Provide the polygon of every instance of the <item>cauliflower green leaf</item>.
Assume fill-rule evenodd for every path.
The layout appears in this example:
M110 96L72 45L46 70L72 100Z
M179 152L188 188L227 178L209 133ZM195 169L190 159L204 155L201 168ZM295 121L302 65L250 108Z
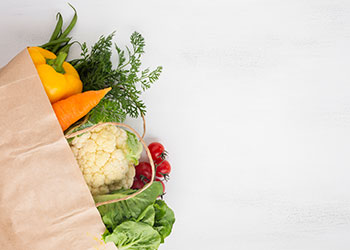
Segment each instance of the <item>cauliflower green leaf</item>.
M127 158L128 162L132 162L134 165L138 165L139 161L138 161L140 157L143 150L143 146L142 145L136 136L136 135L128 131L126 131L128 136L127 141L127 145L126 160Z

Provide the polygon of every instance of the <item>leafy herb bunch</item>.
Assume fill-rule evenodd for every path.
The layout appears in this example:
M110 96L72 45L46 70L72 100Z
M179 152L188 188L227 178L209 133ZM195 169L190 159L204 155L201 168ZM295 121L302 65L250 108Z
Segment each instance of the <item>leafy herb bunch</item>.
M127 115L136 118L146 113L146 107L144 103L140 98L141 93L152 86L150 85L158 79L162 71L161 65L152 71L148 68L141 70L141 57L144 53L145 41L141 34L135 32L131 35L130 40L132 48L126 46L126 50L123 50L114 43L114 46L118 56L118 62L116 67L114 67L111 59L112 55L112 42L115 32L106 37L102 35L94 46L93 44L90 53L85 42L81 46L82 50L81 54L82 58L71 61L72 65L76 68L84 85L84 91L91 90L97 90L109 87L113 88L108 94L89 114L89 122L95 123L102 122L123 122Z

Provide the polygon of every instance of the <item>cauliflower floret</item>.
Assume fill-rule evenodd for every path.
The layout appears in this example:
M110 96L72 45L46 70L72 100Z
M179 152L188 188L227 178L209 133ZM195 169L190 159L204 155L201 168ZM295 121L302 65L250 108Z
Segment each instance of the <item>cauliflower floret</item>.
M106 125L104 126L100 126L88 132L74 138L70 144L72 151L77 160L79 166L86 182L90 190L93 195L105 194L122 188L128 189L132 186L135 170L134 166L139 158L142 150L142 145L137 140L135 135L113 125ZM132 144L127 143L129 136L131 136Z
M110 191L122 189L122 188L127 189L131 187L132 186L135 174L135 168L131 163L128 167L126 174L126 178L123 178L125 179L113 183L108 186Z
M85 133L78 137L75 137L72 142L72 146L73 144L77 149L78 147L78 149L82 147L86 140L91 136L90 132L86 132L88 133Z

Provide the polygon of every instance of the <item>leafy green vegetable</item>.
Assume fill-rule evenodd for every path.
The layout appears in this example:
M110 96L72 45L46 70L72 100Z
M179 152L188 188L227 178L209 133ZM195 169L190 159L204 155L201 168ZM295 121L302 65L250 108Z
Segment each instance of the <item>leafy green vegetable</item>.
M159 220L165 216L167 209L167 207L165 203L166 202L156 201L154 205L155 211L155 219L158 220Z
M157 200L154 205L155 213L155 219L154 228L158 231L161 236L161 242L163 243L165 238L170 235L171 231L172 231L172 227L175 221L175 218L174 213L167 205L163 200Z
M91 110L88 115L88 121L92 124L96 124L100 122L121 122L125 120L126 116L125 112L121 109L120 103L119 103L112 99L109 99L103 98L96 107Z
M157 200L157 197L161 195L163 191L162 186L160 182L154 182L151 186L140 194L125 201L121 201L116 203L100 206L98 209L107 228L106 232L102 235L105 241L113 241L117 246L119 250L124 249L142 249L149 250L158 248L159 244L164 242L164 240L171 232L175 219L173 211L169 208L163 200ZM135 190L120 190L116 191L112 194L94 196L95 202L101 202L109 200L122 198L135 192Z
M138 160L143 150L143 146L142 145L136 136L136 135L128 131L126 131L128 136L127 141L128 149L128 153L127 151L126 156L127 160L133 162L134 165L138 165Z
M154 182L150 187L141 193L136 196L132 198L127 200L98 207L98 209L101 215L102 219L106 226L110 231L118 225L125 221L130 220L136 220L145 209L150 205L154 203L158 196L162 194L163 190L162 186L160 182ZM129 194L126 194L127 191L123 190L124 191L116 192L113 194L102 195L94 197L95 203L100 202L108 200L117 199L124 197Z
M72 63L77 70L84 85L84 91L89 90L96 90L108 87L112 87L112 89L105 98L105 100L101 103L92 111L90 119L97 120L101 119L110 121L121 122L125 120L126 115L136 118L140 115L146 113L146 107L144 103L140 98L141 93L150 87L152 83L158 79L163 67L158 67L152 71L148 68L141 71L141 57L144 52L145 42L141 34L134 32L129 39L133 48L126 47L126 51L121 49L115 45L119 60L118 65L114 68L111 61L112 51L112 41L114 32L107 37L101 36L97 43L93 45L89 53L86 43L82 43L82 59L76 60Z
M155 221L155 209L153 205L153 204L149 206L140 214L140 215L137 220L150 225L151 226L153 226Z
M75 42L69 43L72 38L73 37L67 37L75 25L77 21L77 17L78 18L76 9L70 4L68 2L68 4L74 11L74 15L71 21L64 31L62 29L63 23L63 19L61 13L58 12L56 16L57 22L57 23L53 32L48 42L40 46L41 47L50 51L58 55L60 51L68 53L69 49L72 45Z
M140 222L126 221L121 224L115 228L112 234L105 236L105 242L114 242L119 250L157 250L161 242L161 238L157 231L153 229L150 225Z

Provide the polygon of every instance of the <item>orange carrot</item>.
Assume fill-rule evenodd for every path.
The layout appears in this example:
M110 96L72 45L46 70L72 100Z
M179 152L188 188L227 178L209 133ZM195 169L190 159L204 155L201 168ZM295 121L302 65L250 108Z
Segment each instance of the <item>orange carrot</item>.
M63 130L65 130L75 122L84 116L93 108L100 102L100 100L112 89L110 88L94 91L88 91L81 93L76 94L71 96L67 98L56 102L52 104L54 110L60 124Z

